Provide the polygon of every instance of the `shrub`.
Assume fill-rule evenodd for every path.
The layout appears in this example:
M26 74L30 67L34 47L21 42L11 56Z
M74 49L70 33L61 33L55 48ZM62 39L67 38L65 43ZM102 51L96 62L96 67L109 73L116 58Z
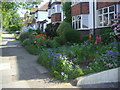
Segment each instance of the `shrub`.
M28 39L34 39L34 36L32 32L24 32L20 34L20 36L19 40L22 42L26 39L30 38Z
M60 46L59 43L58 43L54 40L47 40L46 45L47 43L47 47L51 48L55 48Z
M54 37L53 40L54 40L61 45L64 45L66 42L66 40L61 38L62 37Z
M45 40L45 37L41 36L39 37L34 38L36 39L36 46L39 48L44 48L48 46L46 46L47 40Z
M34 40L32 39L27 38L29 39L25 39L22 43L23 46L29 46L31 43L32 45Z
M56 31L59 25L59 23L53 23L55 24L49 23L51 24L47 24L47 26L45 30L45 31L47 35L48 36L54 38L52 37L58 36L57 32Z
M9 31L12 32L14 32L20 30L20 27L17 25L10 25L9 27Z
M66 22L62 22L59 27L58 26L57 32L59 36L64 38L65 37L65 33L67 33L67 32L72 30L72 28L70 24Z
M114 32L111 28L105 28L100 30L100 34L102 37L102 42L104 43L108 43L113 42L115 37Z
M25 33L21 33L20 36L20 41L22 41L22 43L25 39L29 38L30 34L29 32L23 32Z
M37 34L41 34L40 28L37 28L36 32Z
M65 33L65 37L66 41L73 43L80 43L80 36L79 31L75 30L70 30L72 31L67 31L69 32Z
M26 49L30 54L37 55L39 54L39 50L35 45L31 44L27 46Z

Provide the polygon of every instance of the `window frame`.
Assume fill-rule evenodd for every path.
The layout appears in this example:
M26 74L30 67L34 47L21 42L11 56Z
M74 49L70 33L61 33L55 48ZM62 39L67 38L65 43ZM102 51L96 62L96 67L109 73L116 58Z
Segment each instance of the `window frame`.
M72 17L72 28L77 30L87 30L90 29L88 24L88 28L83 28L82 18L83 18L82 15L77 15L77 16L74 16ZM78 18L80 16L81 19L75 19ZM76 27L76 24L77 24L77 27ZM73 27L74 24L74 27ZM75 18L73 19L73 18ZM80 23L79 23L80 22ZM80 24L80 25L79 25Z
M100 16L102 17L102 25L100 26L100 22L98 23L98 26L100 29L101 27L108 27L111 23L110 23L112 21L110 20L110 14L114 14L114 19L115 19L115 5L111 5L112 6L104 7L104 8L98 9L98 20ZM107 22L109 23L106 26L104 25L104 17L105 15L108 15L108 18L107 19L108 21ZM114 7L114 11L110 12L110 7ZM107 8L107 12L106 13L104 13L104 9L106 9ZM102 13L101 14L99 14L99 10L102 10ZM99 21L100 21L100 20Z

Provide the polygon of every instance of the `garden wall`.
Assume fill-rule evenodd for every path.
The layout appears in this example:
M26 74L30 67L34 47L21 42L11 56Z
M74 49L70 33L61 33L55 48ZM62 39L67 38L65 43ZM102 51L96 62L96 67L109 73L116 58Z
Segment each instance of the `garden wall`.
M120 72L119 73L120 68L119 66L119 68L115 68L115 69L108 70L98 73L87 76L82 78L78 80L77 85L77 86L84 85L94 84L107 83L116 82L120 82L120 78L119 80L118 75Z

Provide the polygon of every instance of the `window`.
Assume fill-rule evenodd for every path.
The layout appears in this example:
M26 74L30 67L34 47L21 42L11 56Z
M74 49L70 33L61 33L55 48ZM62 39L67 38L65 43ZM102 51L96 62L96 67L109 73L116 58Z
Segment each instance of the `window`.
M57 12L61 12L61 6L59 5L57 5Z
M52 13L55 13L55 7L53 5L52 9Z
M84 29L88 29L88 16L90 15L79 15L77 16L73 16L72 19L72 25L73 29L78 29L76 30Z
M106 7L98 10L98 22L99 20L98 25L100 27L102 27L111 25L113 23L112 20L113 18L114 20L115 14L115 6L113 4L112 6Z

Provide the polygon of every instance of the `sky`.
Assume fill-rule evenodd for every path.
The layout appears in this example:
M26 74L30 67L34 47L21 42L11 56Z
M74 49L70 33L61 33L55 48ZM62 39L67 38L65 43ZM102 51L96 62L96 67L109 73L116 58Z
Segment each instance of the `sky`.
M25 14L27 10L23 9L19 9L18 12L20 15L20 17L24 17L24 13ZM50 0L42 0L44 1L40 3L42 4L38 5L38 8L42 6L44 4Z

